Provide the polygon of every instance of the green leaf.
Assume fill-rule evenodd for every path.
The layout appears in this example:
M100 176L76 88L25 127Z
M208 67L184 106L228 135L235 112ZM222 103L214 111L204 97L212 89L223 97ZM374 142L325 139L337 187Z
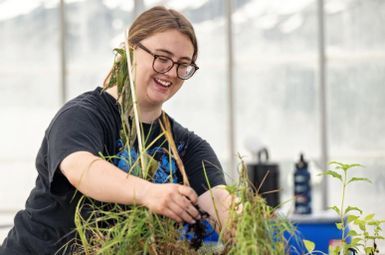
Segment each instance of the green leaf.
M341 182L342 180L342 179L341 175L336 172L331 170L326 170L328 171L324 171L323 174L325 175L329 175L340 180Z
M311 253L315 248L315 243L311 241L307 240L303 240L305 246L308 252Z
M366 236L365 237L370 240L375 240L380 238L378 236L368 235Z
M332 255L336 255L340 254L340 253L342 249L342 247L340 246L336 246L338 247L333 248L333 252Z
M366 181L370 183L372 183L371 180L367 179L369 178L354 177L350 179L347 184L350 184L351 182L362 181Z
M365 247L364 251L365 249L365 254L374 254L374 250L373 247Z
M359 167L364 167L360 164L345 164L340 162L334 161L327 163L330 165L335 165L335 169L340 169L346 172L346 171L352 169L350 168Z
M353 215L348 215L347 218L347 223L353 222L354 221L359 218L359 216Z
M366 223L369 225L372 226L380 226L380 223L377 221L370 221ZM380 229L381 231L381 228Z
M341 167L345 164L336 161L332 161L327 164L329 165L336 165Z
M336 223L336 225L337 229L342 230L343 226L343 224L341 223Z
M345 171L349 170L349 168L350 168L348 164L343 164L343 166L341 167L344 172L347 172Z
M354 246L355 246L361 242L363 240L361 238L355 237L357 238L353 238L351 242L351 245Z
M375 215L376 214L371 214L367 215L364 219L365 221L369 221L373 219Z
M346 214L351 211L356 211L360 213L361 215L363 212L360 208L352 206L348 206L345 210L345 214Z
M363 167L363 165L355 163L356 164L351 164L350 163L349 168L359 167Z
M351 230L348 232L348 236L349 236L353 237L358 235L358 234L355 230Z
M362 165L358 164L344 164L343 167L342 167L345 172L348 170L349 170L355 167L362 167Z
M366 229L365 224L363 221L362 221L358 222L358 224L359 228L363 231Z
M328 209L334 210L338 215L342 214L340 213L340 209L336 206L331 206L333 207L328 207Z

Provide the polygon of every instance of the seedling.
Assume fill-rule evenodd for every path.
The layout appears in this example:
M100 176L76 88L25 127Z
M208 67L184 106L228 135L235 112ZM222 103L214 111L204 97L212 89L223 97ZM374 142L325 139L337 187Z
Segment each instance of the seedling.
M337 247L333 250L333 255L358 254L360 251L367 255L371 255L380 254L376 243L377 240L384 240L384 234L383 236L382 226L385 222L385 220L375 219L375 214L370 214L366 215L361 208L351 205L345 205L347 192L346 191L348 186L354 183L362 181L372 183L368 178L356 177L350 177L349 174L353 168L362 167L360 164L346 164L334 161L328 164L335 168L334 169L326 171L322 174L330 176L338 180L341 184L341 201L339 206L335 205L330 207L330 209L337 213L340 219L340 222L336 223L336 227L341 231L341 245Z

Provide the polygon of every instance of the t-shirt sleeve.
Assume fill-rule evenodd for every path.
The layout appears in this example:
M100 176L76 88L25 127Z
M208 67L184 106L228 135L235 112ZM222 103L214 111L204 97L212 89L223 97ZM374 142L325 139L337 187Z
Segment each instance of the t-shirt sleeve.
M63 159L73 152L82 151L87 151L95 155L103 151L104 143L103 129L99 119L88 109L78 106L74 106L58 114L53 121L50 127L47 131L47 163L50 187L55 178L59 176L61 180L63 176L58 168Z
M202 194L210 188L208 187L212 187L223 184L226 184L222 168L220 163L215 153L209 143L197 136L193 134L190 141L189 145L187 146L185 155L183 156L183 160L190 183L191 187L195 190L198 196ZM208 178L209 186L207 182L204 171L206 172Z

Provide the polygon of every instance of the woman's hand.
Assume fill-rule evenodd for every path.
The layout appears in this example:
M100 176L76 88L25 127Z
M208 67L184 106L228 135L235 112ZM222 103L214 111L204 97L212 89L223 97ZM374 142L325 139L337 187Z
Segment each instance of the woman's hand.
M195 192L192 188L183 185L175 184L160 184L148 183L147 187L143 193L141 204L145 206L151 211L158 214L163 215L172 219L178 222L187 222L193 224L196 219L200 219L200 214L194 205L197 203L197 196Z
M61 162L60 168L62 172L74 187L84 194L99 201L126 204L134 204L138 203L145 206L152 212L166 216L179 222L184 222L193 223L195 219L199 219L200 215L194 205L196 204L198 199L196 194L192 188L183 185L175 184L155 184L140 178L132 175L128 175L110 163L86 151L72 153Z
M214 227L217 232L223 232L223 240L232 242L236 234L236 226L230 222L230 217L229 213L230 209L234 204L238 204L239 198L235 196L230 194L223 185L218 185L200 195L198 199L198 204L202 210L207 212L210 216L209 220L210 224ZM240 204L237 209L236 213L241 214L243 209L242 205Z

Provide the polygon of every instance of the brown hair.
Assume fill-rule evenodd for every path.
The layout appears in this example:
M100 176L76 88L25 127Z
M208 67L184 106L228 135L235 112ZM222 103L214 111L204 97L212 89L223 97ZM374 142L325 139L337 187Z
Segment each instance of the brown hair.
M139 15L134 21L129 30L129 36L128 40L129 46L134 48L139 42L148 37L160 32L164 32L171 29L175 29L188 37L193 45L194 50L193 54L192 59L195 63L198 53L198 46L196 37L195 32L192 25L188 19L180 13L172 9L168 9L162 6L156 6ZM104 81L104 87L107 88L113 70L117 68L117 66L122 59L117 54L114 65L107 76Z
M129 36L128 41L130 46L132 47L136 46L139 42L148 37L154 34L159 32L163 32L167 30L174 29L180 32L188 37L191 41L194 47L193 60L194 62L196 60L198 52L198 48L196 36L192 25L189 20L180 13L172 9L167 9L161 6L156 6L144 12L139 16L135 20L131 26L129 30Z

